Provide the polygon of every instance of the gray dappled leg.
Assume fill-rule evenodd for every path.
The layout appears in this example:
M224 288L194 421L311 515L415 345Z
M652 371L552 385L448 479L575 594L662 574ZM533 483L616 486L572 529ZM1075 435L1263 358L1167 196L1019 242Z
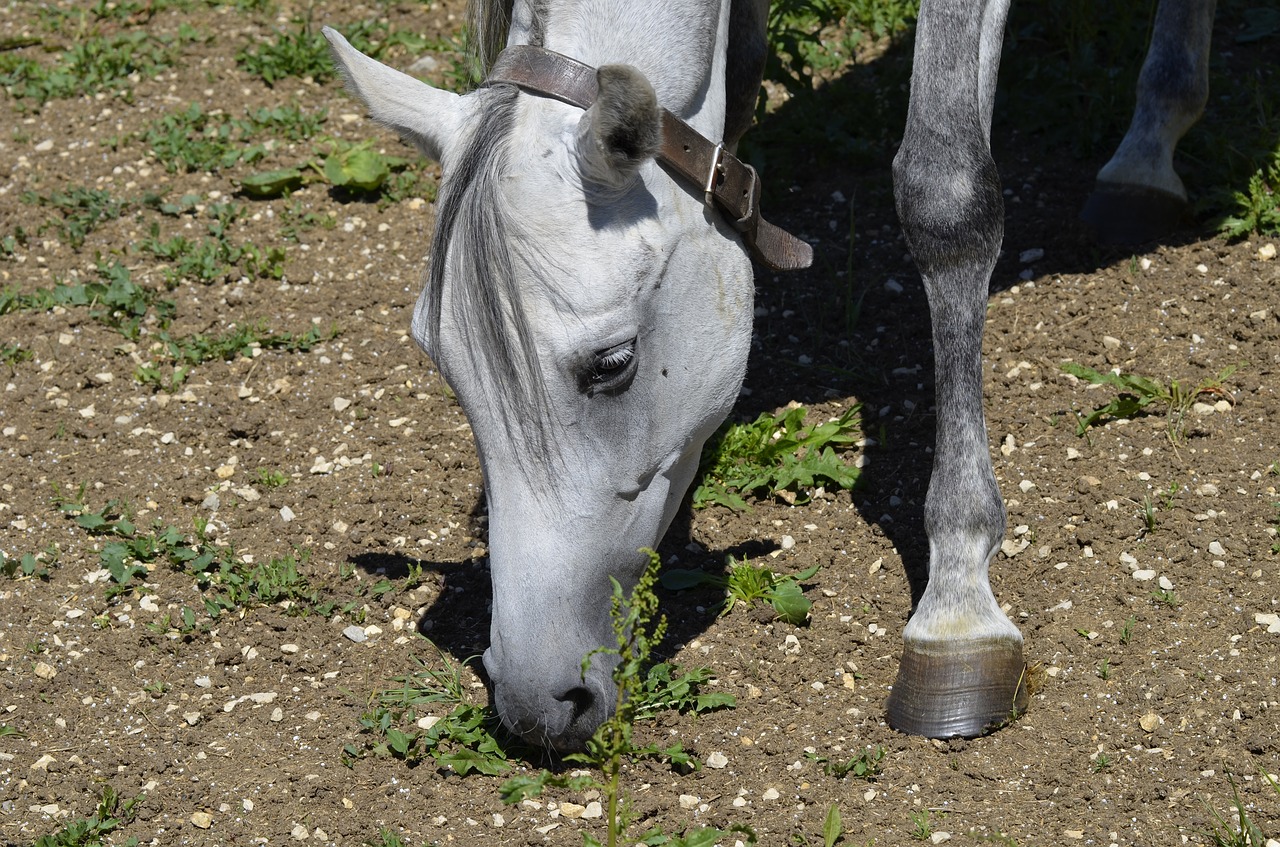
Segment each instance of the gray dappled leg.
M1005 512L992 469L982 403L981 345L989 282L1003 236L1003 205L999 180L989 147L990 120L1007 0L977 6L966 0L925 0L920 8L908 117L903 142L894 162L895 197L904 232L926 287L931 311L936 365L937 430L934 460L925 513L930 549L929 582L904 632L904 654L888 705L889 724L904 732L935 737L979 735L1025 705L1021 634L999 607L988 584L988 565L1004 534Z
M1156 238L1174 229L1188 208L1186 189L1173 167L1173 156L1178 141L1201 116L1208 98L1208 65L1215 0L1160 0L1151 42L1138 82L1136 107L1129 129L1110 161L1098 172L1095 188L1082 211L1082 219L1094 228L1100 240L1107 243L1138 243Z

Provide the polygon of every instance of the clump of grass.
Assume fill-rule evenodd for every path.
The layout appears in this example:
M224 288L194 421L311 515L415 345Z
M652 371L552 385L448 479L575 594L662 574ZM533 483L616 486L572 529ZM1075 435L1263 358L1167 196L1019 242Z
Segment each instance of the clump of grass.
M87 235L103 223L120 217L132 206L129 202L112 196L109 191L82 187L73 187L65 190L55 191L48 195L42 195L32 191L24 192L21 198L24 203L52 207L62 213L59 219L41 225L38 231L41 235L50 228L57 230L60 240L73 249L79 249L84 243Z
M1059 365L1063 371L1095 385L1108 385L1120 390L1116 397L1078 420L1077 435L1084 436L1090 428L1110 419L1132 419L1149 413L1147 407L1157 404L1165 406L1168 417L1166 435L1175 446L1183 437L1185 417L1195 401L1202 395L1227 395L1223 384L1240 366L1229 366L1214 376L1190 386L1173 379L1166 383L1136 374L1100 373L1088 367L1071 362L1066 362Z
M144 79L152 78L176 62L178 54L177 44L170 38L157 37L151 33L134 32L76 40L49 65L18 53L0 53L0 85L24 108L29 102L37 109L49 101L93 94L104 91L128 96L134 75Z
M269 86L289 77L309 78L316 82L326 82L336 75L326 39L308 20L294 19L292 29L276 32L275 38L238 53L235 60L247 72L259 78ZM385 21L364 20L340 27L348 41L359 50L374 58L381 58L391 46L399 45L415 52L420 51L428 42L420 36L406 31L393 31Z
M45 310L60 306L67 308L87 307L91 318L108 326L130 339L138 338L142 321L153 309L160 324L166 325L176 310L175 303L160 298L157 293L134 282L127 267L116 261L107 262L99 261L96 270L98 280L86 282L56 282L53 287L23 294L10 290L0 291L0 315L22 310Z
M77 819L68 823L55 833L41 836L33 842L33 847L101 847L104 838L132 820L135 814L135 807L146 795L142 795L128 800L121 800L116 791L109 785L104 785L101 797L91 817ZM126 847L137 847L137 839L131 837L125 843Z
M908 811L912 826L911 837L917 840L929 840L934 832L935 825L943 820L946 816L946 812L938 812L936 818L932 809Z
M874 781L883 770L883 764L888 752L883 746L866 747L849 758L833 758L812 753L805 754L812 760L822 765L825 773L830 776L841 778L851 775L855 778L867 781Z
M675 569L664 569L661 578L662 585L669 590L682 590L702 586L712 586L725 591L719 614L726 614L739 604L750 606L758 601L767 602L774 608L778 618L794 625L803 625L807 619L812 604L804 595L800 583L813 577L821 567L816 565L791 575L777 573L768 568L752 565L748 560L738 561L731 556L728 560L728 571L723 575L711 574L701 570Z
M1165 606L1171 609L1175 609L1182 605L1182 600L1176 595L1175 591L1167 589L1158 589L1152 591L1151 595L1154 602Z
M774 415L762 414L752 423L726 424L704 445L699 470L700 482L693 494L692 505L698 509L717 503L736 510L748 508L743 495L765 490L770 495L784 494L790 503L806 502L808 498L797 494L821 484L834 489L850 489L857 483L859 471L836 454L836 450L847 450L859 440L861 431L860 406L854 406L834 420L808 426L804 424L807 408L796 406Z
M1211 806L1206 802L1206 806L1213 817L1211 823L1213 830L1207 834L1213 847L1263 847L1270 841L1258 825L1250 818L1240 797L1234 776L1228 775L1232 790L1235 825L1226 820ZM1280 783L1259 767L1262 778L1276 793L1280 798Z

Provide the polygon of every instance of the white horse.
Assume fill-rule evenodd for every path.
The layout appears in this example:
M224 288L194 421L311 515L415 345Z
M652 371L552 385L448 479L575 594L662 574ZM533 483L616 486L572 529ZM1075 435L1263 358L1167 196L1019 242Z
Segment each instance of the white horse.
M489 501L489 543L493 590L491 644L484 657L497 710L510 730L561 751L580 747L611 710L615 696L609 666L598 660L583 674L582 656L613 641L609 620L610 575L630 588L673 518L697 467L701 446L733 407L746 368L753 311L752 257L776 268L808 265L808 247L760 220L756 175L730 154L751 119L764 61L767 0L498 0L473 3L474 31L505 45L482 88L463 96L441 91L371 60L325 29L350 88L378 119L442 163L444 174L428 275L413 318L412 333L454 388L474 431ZM1005 514L991 466L982 403L981 341L989 279L1003 235L1003 198L989 147L990 121L1007 1L925 0L920 10L908 124L893 170L900 217L929 294L937 362L937 446L925 513L931 552L929 583L904 632L904 654L887 715L897 729L936 737L979 734L1026 704L1021 634L999 607L988 584L988 565L1004 534ZM1100 202L1186 198L1171 164L1173 145L1205 105L1211 3L1163 0L1130 134L1100 178Z

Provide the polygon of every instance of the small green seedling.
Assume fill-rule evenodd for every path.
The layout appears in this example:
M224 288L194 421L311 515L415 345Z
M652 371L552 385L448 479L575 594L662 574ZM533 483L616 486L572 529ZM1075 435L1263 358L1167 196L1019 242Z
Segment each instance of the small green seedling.
M1173 590L1161 589L1157 589L1152 592L1152 597L1155 602L1166 606L1171 609L1176 609L1183 603Z
M680 590L706 585L724 589L725 595L718 612L723 616L740 603L750 607L758 600L770 603L780 619L797 626L805 624L812 604L804 595L800 583L813 577L821 567L816 565L794 575L779 574L767 568L751 565L746 559L740 562L730 556L728 560L729 570L725 575L714 575L701 570L669 569L663 572L660 583L669 590Z
M1091 773L1099 773L1111 767L1112 762L1108 756L1103 752L1099 751L1093 758L1093 762L1090 766Z
M935 825L945 818L946 812L938 812L935 818L933 810L927 809L909 811L909 815L912 825L911 837L917 840L929 840L934 833Z
M1103 658L1097 667L1097 676L1104 681L1109 679L1110 675L1110 664L1108 659Z
M874 781L882 771L887 752L883 746L878 745L874 747L867 747L854 756L843 760L836 759L811 753L806 753L807 757L823 765L823 769L826 774L838 778L842 778L849 775L867 781Z
M1136 616L1130 615L1121 629L1119 635L1119 640L1121 644L1128 644L1132 639L1134 633L1134 629L1136 625Z
M1158 523L1156 516L1156 509L1149 495L1144 495L1142 503L1142 515L1144 527L1144 535L1154 532Z

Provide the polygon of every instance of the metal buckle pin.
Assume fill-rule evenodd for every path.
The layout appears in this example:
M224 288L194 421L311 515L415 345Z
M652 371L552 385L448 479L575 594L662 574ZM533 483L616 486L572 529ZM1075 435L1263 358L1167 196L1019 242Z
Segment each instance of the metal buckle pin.
M717 143L714 149L711 163L704 186L704 202L706 206L711 207L714 205L714 192L717 180L721 167L721 161L723 149L723 144Z

